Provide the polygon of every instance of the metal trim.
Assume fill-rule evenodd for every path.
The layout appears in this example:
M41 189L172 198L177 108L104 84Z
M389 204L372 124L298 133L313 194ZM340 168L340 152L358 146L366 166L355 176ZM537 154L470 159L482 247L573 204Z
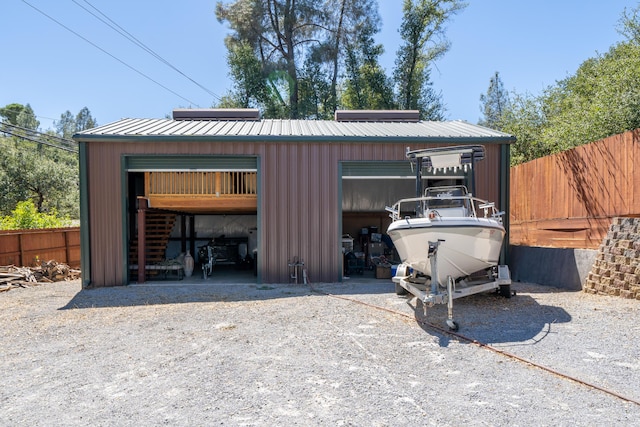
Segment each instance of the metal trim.
M91 261L90 238L89 203L87 153L87 147L86 143L82 142L78 144L79 152L79 174L80 218L80 256L82 288L88 288L91 284Z

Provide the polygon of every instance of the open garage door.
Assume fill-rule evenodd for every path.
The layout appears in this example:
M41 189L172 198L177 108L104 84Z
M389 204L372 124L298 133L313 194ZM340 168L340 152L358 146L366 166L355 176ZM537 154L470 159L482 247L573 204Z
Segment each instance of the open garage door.
M363 162L343 162L341 184L342 228L343 246L346 251L352 250L359 259L357 265L364 265L365 270L373 270L375 261L382 255L393 262L395 255L391 241L385 234L391 220L384 207L393 205L398 199L416 197L415 172L408 161L383 161L373 162L365 161ZM423 188L432 185L465 184L465 172L451 170L446 173L440 172L436 174L423 173ZM353 273L346 267L345 274ZM344 264L348 266L346 259Z
M187 253L194 258L194 269L190 281L204 280L255 281L257 269L258 191L258 159L254 156L152 156L125 156L124 165L127 187L127 251L132 280L140 281L140 243L144 242L144 262L146 273L145 279L156 280L163 265L182 262ZM144 239L139 238L141 219L145 225Z

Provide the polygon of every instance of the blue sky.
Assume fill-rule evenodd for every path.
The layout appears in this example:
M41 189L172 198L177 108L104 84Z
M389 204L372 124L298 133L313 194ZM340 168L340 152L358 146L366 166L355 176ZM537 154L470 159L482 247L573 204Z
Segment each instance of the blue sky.
M75 114L86 105L101 125L126 117L145 118L162 118L178 107L209 107L218 100L209 92L221 97L231 88L223 40L229 29L214 18L215 0L77 0L25 0L81 36L75 35L20 0L1 0L0 5L0 39L3 45L0 72L0 106L12 103L30 104L41 122L42 131L53 127L52 121L68 110ZM498 71L506 89L522 93L539 94L547 86L574 73L583 61L605 51L623 39L616 30L623 9L636 7L637 1L603 0L468 0L469 6L448 22L446 34L451 44L451 50L436 63L432 73L434 88L442 94L449 120L461 119L475 124L481 116L479 98L486 91L493 72ZM386 48L381 62L390 74L400 40L398 35L402 5L401 0L378 0L383 27L378 39ZM172 69L118 34L82 9L79 4L96 13L95 7L180 71Z

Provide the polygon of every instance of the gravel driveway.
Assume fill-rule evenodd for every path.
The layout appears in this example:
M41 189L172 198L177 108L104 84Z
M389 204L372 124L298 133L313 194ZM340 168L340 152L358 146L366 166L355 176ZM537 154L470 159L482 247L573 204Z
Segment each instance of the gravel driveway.
M57 283L0 293L0 425L7 426L115 426L163 425L190 426L448 426L473 425L546 426L636 425L640 417L640 302L555 289L532 284L514 283L518 296L508 299L484 293L455 301L455 312L462 335L607 390L598 390L435 329L426 324L422 307L416 308L415 300L395 295L391 280L362 280L312 286L272 285L205 285L137 286L82 290L79 281ZM426 321L444 327L447 306L436 306L427 310Z

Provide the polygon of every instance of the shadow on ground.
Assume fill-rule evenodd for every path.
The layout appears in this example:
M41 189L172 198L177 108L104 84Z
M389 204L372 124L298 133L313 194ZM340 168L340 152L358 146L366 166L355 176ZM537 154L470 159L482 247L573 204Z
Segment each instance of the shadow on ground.
M312 296L335 295L357 300L361 299L371 305L396 310L398 300L405 300L408 307L407 314L413 314L417 324L430 335L437 336L441 346L446 347L452 339L462 343L461 338L447 333L447 304L440 304L425 308L414 296L395 296L393 283L389 280L378 280L370 278L358 278L332 284L272 284L204 282L200 284L179 282L159 282L137 285L80 290L61 310L73 309L159 305L167 304L254 301ZM498 344L501 348L513 346L534 345L554 332L554 324L570 322L572 318L563 308L539 304L533 296L538 292L563 292L555 288L522 284L514 284L519 293L511 298L505 298L495 293L483 293L454 300L453 312L455 321L460 325L459 333L467 338L488 344Z
M297 297L310 294L309 286L295 285L273 285L239 284L226 285L216 284L205 284L201 285L170 283L160 285L152 283L152 284L111 287L92 289L84 289L77 293L61 310L70 309L139 306L169 304L245 301L265 300L279 298Z
M347 279L342 283L334 284L293 283L285 284L257 284L254 275L250 274L214 275L204 280L199 275L181 280L161 280L149 281L144 284L134 284L127 286L107 287L91 289L83 289L77 294L62 309L114 307L207 302L217 302L250 301L297 297L314 294L314 287L330 286L332 292L355 294L370 294L387 293L393 290L393 283L389 280L377 280L366 275Z
M510 298L505 298L496 293L482 293L455 300L453 306L453 315L460 328L459 334L472 340L487 344L499 344L500 349L512 346L535 345L550 334L554 334L554 324L570 322L572 318L568 312L560 307L541 305L530 295L519 293ZM448 316L447 305L436 305L425 309L422 303L415 298L408 298L407 302L413 309L416 321L426 332L439 336L440 346L447 346L451 339L462 342L459 337L446 333L449 329L446 323ZM537 293L544 292L545 287L534 287ZM546 288L548 292L553 292L555 288Z

